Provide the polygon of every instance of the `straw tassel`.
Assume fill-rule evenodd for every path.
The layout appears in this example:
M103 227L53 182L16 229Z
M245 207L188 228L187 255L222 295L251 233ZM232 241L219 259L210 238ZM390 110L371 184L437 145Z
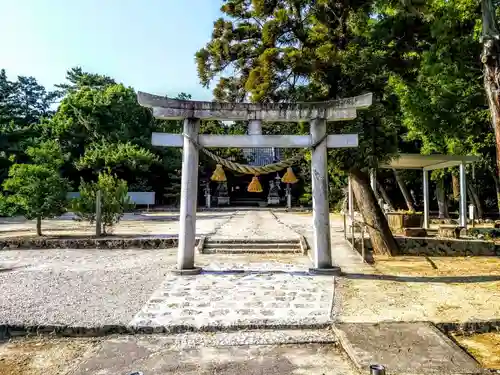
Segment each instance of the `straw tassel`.
M262 187L257 176L254 176L248 187L247 191L250 192L252 192L259 193L263 191Z
M291 167L288 167L286 172L282 178L283 179L281 179L283 183L292 184L294 184L298 182L298 180L295 175Z
M227 181L226 176L221 164L217 164L214 172L211 177L211 179L212 181L223 182Z

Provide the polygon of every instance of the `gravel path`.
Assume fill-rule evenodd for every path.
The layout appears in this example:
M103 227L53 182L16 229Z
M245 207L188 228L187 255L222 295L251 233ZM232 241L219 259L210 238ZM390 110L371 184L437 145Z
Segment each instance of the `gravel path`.
M179 232L179 212L165 212L163 213L155 213L140 215L126 214L119 224L113 228L112 233L116 235L177 235ZM45 235L90 235L94 233L94 227L84 222L75 221L68 215L58 219L42 221L42 230ZM196 233L199 236L212 234L221 226L229 220L230 220L234 212L197 212ZM4 218L0 219L0 238L15 236L24 236L35 235L35 222L26 220L19 217L13 218Z
M282 223L278 222L270 211L248 211L244 212L237 212L230 220L220 227L217 231L211 238L214 239L261 240L294 240L298 239L297 233Z
M169 264L175 263L175 251L153 250L26 250L22 251L0 251L0 324L21 325L57 324L87 326L101 326L107 324L127 324L147 300L151 294L162 282Z

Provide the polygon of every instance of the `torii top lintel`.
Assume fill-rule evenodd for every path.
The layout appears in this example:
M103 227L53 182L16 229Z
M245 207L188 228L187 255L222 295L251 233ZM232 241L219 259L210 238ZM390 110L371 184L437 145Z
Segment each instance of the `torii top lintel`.
M206 120L225 120L232 121L261 120L267 122L290 122L309 121L313 119L320 118L332 121L350 120L356 118L356 110L368 108L372 103L372 92L354 97L321 102L273 103L266 104L250 103L233 103L169 99L165 97L142 92L138 92L137 96L139 104L153 109L153 114L156 118L181 120L187 118L196 118Z

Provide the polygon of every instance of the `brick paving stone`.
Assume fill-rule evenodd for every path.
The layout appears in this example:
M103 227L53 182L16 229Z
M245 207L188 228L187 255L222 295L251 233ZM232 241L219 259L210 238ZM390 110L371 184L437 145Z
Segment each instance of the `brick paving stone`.
M269 263L249 262L245 263L217 262L203 266L205 272L195 276L181 276L169 274L158 290L154 292L149 301L129 324L135 326L166 327L170 329L177 326L189 324L196 328L207 327L214 328L245 327L310 326L326 324L332 321L330 308L334 285L332 277L310 275L307 271L307 263L296 265L274 261ZM234 273L229 270L246 269L244 273ZM269 266L273 271L269 273Z
M331 301L333 297L334 281L332 277L310 275L307 270L311 265L308 258L296 254L292 256L278 255L268 256L252 254L244 256L236 256L221 254L197 255L196 264L204 268L201 275L183 276L168 274L160 287L154 292L149 301L129 324L133 326L165 327L172 331L176 326L190 324L195 328L263 327L304 326L324 325L331 322ZM292 240L298 238L298 233L278 221L270 211L248 211L234 213L230 220L220 227L212 237L216 239L281 240Z

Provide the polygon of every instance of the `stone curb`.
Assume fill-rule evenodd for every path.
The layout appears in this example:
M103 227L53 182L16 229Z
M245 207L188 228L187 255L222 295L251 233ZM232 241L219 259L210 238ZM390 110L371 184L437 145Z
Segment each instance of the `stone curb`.
M462 257L477 256L500 256L500 246L491 241L486 241L474 239L457 239L429 237L407 237L395 236L395 240L399 246L399 251L393 255L398 256L404 255L417 256ZM366 253L370 253L372 250L371 240L365 237L364 242ZM355 238L355 250L360 252L360 238ZM351 243L351 239L347 238L347 242Z
M225 332L234 332L250 330L298 330L307 329L316 330L329 328L340 322L335 322L331 322L296 324L241 324L230 326L205 326L199 327L187 325L163 326L148 326L114 325L92 326L40 325L22 325L0 324L0 340L23 336L34 335L49 335L61 337L97 337L113 335L160 334L176 334L192 332L206 333ZM428 323L432 324L442 332L447 335L451 334L470 335L479 333L500 332L500 318L499 320L479 321L456 323L436 323L425 321L405 322L408 323Z
M18 325L0 324L0 341L16 337L29 336L39 336L46 335L58 337L100 337L112 335L163 334L177 334L193 332L202 333L231 332L254 330L300 330L325 329L330 327L332 323L326 323L294 324L242 324L231 326L204 326L198 327L189 325L161 326L148 326L114 325L92 326L40 325Z
M452 333L462 335L469 335L481 333L485 333L496 332L500 333L500 319L495 320L464 322L433 323L439 330L448 335Z
M310 248L306 238L303 235L299 234L300 238L299 238L301 250L303 255L307 255Z
M16 239L0 240L0 251L17 250L48 249L164 249L173 248L178 245L178 237L172 237L169 238L155 237L118 238L87 238L69 239L45 238L23 239Z
M205 235L204 237L203 235L199 240L196 246L196 249L197 253L202 254L204 253L204 246L206 239Z

